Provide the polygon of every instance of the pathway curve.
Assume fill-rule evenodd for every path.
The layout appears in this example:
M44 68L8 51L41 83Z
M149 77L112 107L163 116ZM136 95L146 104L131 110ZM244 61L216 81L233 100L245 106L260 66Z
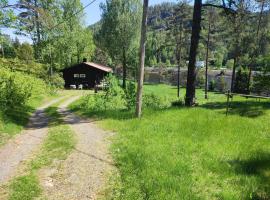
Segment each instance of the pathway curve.
M51 101L37 109L31 117L28 124L26 128L23 132L12 139L6 144L0 148L0 185L4 184L14 176L17 168L21 162L25 160L31 156L33 151L41 144L47 132L48 119L45 115L45 109L50 106L60 101L66 97L64 96L59 98L58 98Z
M70 112L66 107L79 97L74 97L60 105L58 110L63 116L64 122L72 127L77 137L77 143L75 148L66 160L55 166L54 170L52 167L41 170L40 175L41 183L43 186L45 195L47 199L52 200L60 199L63 200L73 200L81 199L79 200L95 199L99 196L102 189L104 188L106 177L113 167L112 161L108 149L109 142L108 138L113 134L105 131L99 128L92 122L82 118Z

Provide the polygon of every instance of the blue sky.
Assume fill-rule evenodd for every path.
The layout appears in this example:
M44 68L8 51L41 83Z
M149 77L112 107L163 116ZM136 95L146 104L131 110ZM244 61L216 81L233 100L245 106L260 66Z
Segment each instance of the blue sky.
M105 2L105 0L98 0L85 9L86 18L85 21L86 25L90 25L100 20L100 18L101 12L99 7L100 3ZM166 2L177 2L177 0L149 0L150 5L161 4L159 3ZM13 30L9 29L2 29L1 32L8 34L12 36L13 39L16 36L13 34ZM17 36L21 42L26 41L30 42L32 41L28 38L21 36ZM91 0L81 0L82 4L84 5L88 4ZM10 0L8 1L12 4L16 2L16 0Z

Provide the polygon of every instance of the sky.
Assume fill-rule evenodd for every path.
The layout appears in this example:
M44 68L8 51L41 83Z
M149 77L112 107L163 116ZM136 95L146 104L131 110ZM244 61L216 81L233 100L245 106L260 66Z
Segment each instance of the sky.
M101 16L101 12L99 7L100 3L105 2L105 0L98 0L96 1L85 9L84 11L86 15L85 22L85 23L87 26L95 23L100 20ZM149 0L149 4L152 5L161 4L159 3L168 2L177 2L177 0ZM16 36L13 32L15 31L11 29L2 29L1 32L11 35L12 38L15 38ZM26 42L31 42L30 38L25 37L21 36L17 36L20 41L23 42L28 41ZM81 0L81 1L84 6L88 4L91 0ZM9 0L10 5L11 4L13 4L17 1L15 0Z

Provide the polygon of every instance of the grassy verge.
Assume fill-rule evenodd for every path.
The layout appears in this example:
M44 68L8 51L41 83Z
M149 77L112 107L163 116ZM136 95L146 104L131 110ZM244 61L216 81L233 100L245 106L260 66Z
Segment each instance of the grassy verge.
M72 150L75 144L75 140L74 135L71 129L68 125L63 125L62 122L61 115L57 111L57 107L50 107L45 110L47 114L50 118L50 126L48 136L45 141L40 152L35 159L34 159L29 163L26 175L15 178L11 183L9 187L10 193L9 200L30 200L40 196L42 192L42 190L39 184L37 173L37 171L43 167L51 165L54 160L62 160L66 159L68 155Z
M80 106L80 102L73 104L72 108L89 117L96 117L101 120L100 125L106 129L118 132L113 141L112 151L115 161L120 173L120 177L114 184L108 198L113 199L213 199L269 199L270 193L270 142L269 138L270 128L269 124L270 118L270 102L265 100L259 102L255 100L249 100L239 97L235 97L228 118L225 114L226 106L226 97L220 94L210 93L210 100L203 100L203 90L197 90L197 96L200 106L190 109L183 107L158 110L145 109L142 120L135 119L132 112L122 111L111 111L95 112L83 110ZM164 85L158 86L145 86L145 92L153 92L159 95L167 95L173 98L176 93L176 88Z
M60 93L56 93L54 94L50 94L47 96L40 96L32 97L28 103L28 104L23 107L15 107L7 112L5 114L0 111L0 146L4 144L7 140L20 132L21 132L28 122L29 119L31 115L36 109L36 108L40 106L44 103L49 101L60 96Z

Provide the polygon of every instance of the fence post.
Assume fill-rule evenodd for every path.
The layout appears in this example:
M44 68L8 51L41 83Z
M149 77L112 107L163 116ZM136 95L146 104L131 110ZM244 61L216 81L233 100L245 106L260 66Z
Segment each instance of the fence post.
M228 114L229 108L230 94L230 90L228 90L227 93L227 102L226 113L226 117Z

